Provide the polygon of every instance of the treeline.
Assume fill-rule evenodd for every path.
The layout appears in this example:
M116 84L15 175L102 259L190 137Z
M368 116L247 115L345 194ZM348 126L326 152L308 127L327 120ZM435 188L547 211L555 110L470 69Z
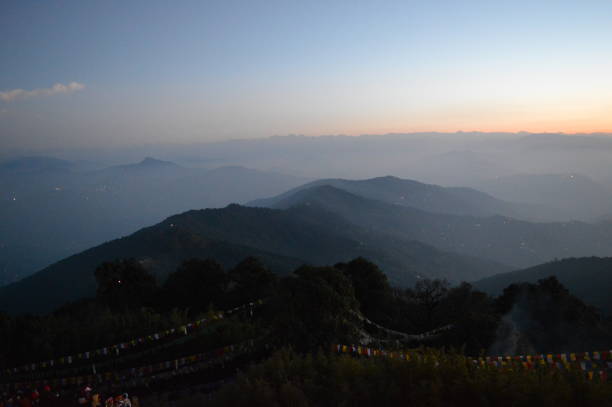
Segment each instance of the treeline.
M267 300L251 321L254 331L265 336L270 344L278 347L289 345L302 351L308 351L337 342L356 343L365 339L395 342L397 338L373 325L364 325L360 317L365 316L380 325L398 331L412 333L427 331L446 324L454 324L454 335L436 339L474 351L485 349L494 337L497 318L493 300L485 294L475 291L467 284L452 288L446 282L422 280L411 290L398 290L391 287L384 273L374 264L362 258L328 267L302 266L289 276L279 277L254 258L246 258L230 270L224 270L220 264L210 259L191 259L184 262L161 285L139 261L127 259L101 264L95 271L97 286L96 297L68 304L47 315L10 316L0 313L0 367L8 367L87 351L181 325L200 316L210 310L223 310L260 299Z
M191 259L184 262L161 284L140 261L127 259L104 263L96 269L97 297L68 304L45 316L11 316L0 313L0 367L9 367L81 352L114 344L158 331L177 327L200 317L209 311L227 309L261 299L266 300L247 321L241 321L235 330L230 320L223 327L235 336L236 341L245 339L239 332L248 332L273 348L289 347L303 354L327 348L334 343L355 344L364 343L385 348L425 345L455 349L469 355L477 355L493 350L505 353L517 351L516 344L504 344L508 329L519 329L517 334L526 345L521 350L537 352L554 352L593 351L612 342L611 323L600 317L596 311L573 296L552 277L537 283L509 286L499 298L493 298L465 283L452 287L445 281L422 279L411 289L399 289L391 287L385 274L374 264L362 258L326 267L302 266L289 275L277 276L255 258L249 257L227 271L213 259ZM407 335L431 331L441 327L447 328L433 335L416 339ZM516 317L514 323L508 328L509 316ZM231 341L231 336L225 335L224 341Z
M208 311L229 308L271 295L278 278L254 258L247 258L227 272L216 261L195 259L186 261L161 285L139 261L127 259L104 263L96 269L95 274L98 287L96 297L67 304L54 312L44 315L25 315L13 316L0 313L0 369L92 350L156 332L178 327L203 315Z

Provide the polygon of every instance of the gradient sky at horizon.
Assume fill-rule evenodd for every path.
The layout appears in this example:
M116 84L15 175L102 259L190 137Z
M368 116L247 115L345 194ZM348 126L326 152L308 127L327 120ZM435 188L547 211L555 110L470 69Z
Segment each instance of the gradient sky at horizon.
M332 1L201 1L3 0L0 7L0 149L114 146L172 142L184 143L289 134L352 134L424 131L455 131L612 132L612 3L608 1Z

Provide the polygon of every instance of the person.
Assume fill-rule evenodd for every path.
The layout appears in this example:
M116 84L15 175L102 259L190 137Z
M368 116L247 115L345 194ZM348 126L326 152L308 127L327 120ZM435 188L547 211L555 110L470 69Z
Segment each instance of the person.
M132 404L130 399L129 398L128 393L124 393L123 396L123 402L122 406L125 407L132 407Z
M92 395L91 402L91 406L94 407L100 407L101 405L101 397L99 393L99 392L94 391Z
M111 397L107 398L105 402L105 407L115 407L114 399L111 395Z
M42 407L55 407L56 403L56 398L55 394L51 392L51 388L49 385L45 385L42 390L40 394L39 401L39 406Z
M32 404L37 405L39 404L40 394L37 388L32 391L30 398L31 397Z
M29 397L22 393L18 395L18 401L17 405L20 407L32 407L32 403Z
M89 403L88 402L86 394L83 392L82 392L77 399L77 404L80 406L84 406Z

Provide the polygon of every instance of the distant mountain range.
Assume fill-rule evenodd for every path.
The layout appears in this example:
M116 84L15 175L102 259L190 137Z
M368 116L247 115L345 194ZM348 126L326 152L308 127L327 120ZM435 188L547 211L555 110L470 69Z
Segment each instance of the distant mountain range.
M160 221L170 215L192 209L227 206L231 202L242 203L263 196L279 193L304 182L302 178L238 167L226 167L209 170L183 167L171 162L148 158L137 163L94 170L88 170L86 165L48 157L25 157L0 164L0 275L0 284L23 277L67 256L101 243L132 232Z
M589 304L595 306L608 315L612 315L612 269L612 258L585 257L587 258L571 258L554 261L526 269L499 274L473 283L475 287L492 295L500 295L504 289L511 284L526 282L534 283L550 276L555 276L570 292Z
M35 156L28 157L23 157L7 161L0 163L0 172L23 173L33 172L34 173L40 174L44 172L57 171L66 171L74 168L75 164L69 161L58 159L53 157Z
M422 132L406 134L381 134L357 136L279 136L260 139L249 139L187 145L171 145L130 149L115 149L102 152L102 157L115 160L122 156L126 162L147 155L169 157L175 162L184 162L190 165L213 166L241 165L247 167L302 175L311 179L328 178L362 179L388 174L444 186L472 186L478 189L481 181L517 174L581 174L612 188L610 165L612 158L612 137L608 134L554 134L460 132L452 133ZM100 151L76 153L75 157L99 160Z
M120 258L131 257L139 259L162 278L175 269L180 262L191 257L214 258L229 267L248 256L258 256L274 270L280 273L292 271L296 266L305 262L316 264L332 264L361 256L366 257L380 264L395 285L410 285L423 276L446 278L453 281L472 280L509 270L499 264L441 251L425 244L387 235L358 227L323 209L304 207L281 210L231 205L225 208L191 211L171 217L152 227L143 229L129 236L106 243L56 263L29 277L0 289L0 309L12 312L43 312L69 301L95 294L93 271L101 262Z
M492 196L471 188L455 187L443 187L390 176L361 180L329 179L317 180L298 187L273 198L256 200L248 204L254 206L275 206L279 202L295 196L297 192L318 186L328 185L362 197L391 204L419 209L424 211L447 214L476 216L481 217L500 215L517 218L530 218L530 212L545 209L539 207L502 201Z
M250 200L251 207L231 205L221 209L192 210L169 218L155 225L64 259L21 281L0 289L0 310L39 312L94 293L93 271L101 262L124 257L135 257L146 263L162 279L182 261L191 257L212 257L230 266L250 255L259 256L280 274L302 263L330 264L362 256L379 264L394 285L407 286L424 277L445 278L453 282L474 281L500 273L548 262L556 258L591 256L612 256L612 230L607 223L592 224L579 222L537 223L518 220L497 214L521 211L521 206L506 202L469 188L446 188L393 177L382 177L359 181L336 179L321 180L290 189L281 185L297 182L295 178L234 167L198 171L151 158L135 165L119 166L93 172L86 179L94 181L85 192L50 191L43 195L46 211L33 204L30 217L22 213L13 229L38 236L42 245L71 238L83 245L87 228L98 227L117 236L125 235L119 228L145 222L175 207L207 202L211 205L234 196L245 197L279 189L290 190L268 199ZM79 197L94 197L89 204L69 200ZM61 230L54 231L58 219L67 222ZM66 200L54 202L54 195Z
M607 223L593 224L577 222L553 223L533 223L502 216L464 216L429 212L409 206L402 206L365 198L334 186L348 185L354 191L372 196L369 184L375 190L380 187L381 179L371 179L360 183L331 181L329 185L322 182L310 187L283 194L268 200L253 201L249 204L279 208L287 208L307 205L319 207L334 213L353 223L366 229L428 244L442 250L490 260L517 269L531 266L558 258L598 255L603 256L612 255L612 230ZM406 186L414 185L418 195L423 186L416 183L412 184L396 178L386 178L381 181L387 185L394 184L407 196L411 195ZM442 190L439 194L429 194L428 198L446 200L446 191ZM465 211L478 212L477 207L464 205ZM440 208L445 204L432 202L431 206ZM461 203L471 202L469 198ZM397 189L389 186L390 191ZM451 189L448 195L456 191Z
M570 219L588 221L597 221L612 213L612 189L595 181L588 177L577 173L568 173L564 174L522 174L500 177L476 183L475 187L502 199L525 203L540 207L547 208L550 212L548 216L552 219ZM545 218L547 213L541 210L536 216Z

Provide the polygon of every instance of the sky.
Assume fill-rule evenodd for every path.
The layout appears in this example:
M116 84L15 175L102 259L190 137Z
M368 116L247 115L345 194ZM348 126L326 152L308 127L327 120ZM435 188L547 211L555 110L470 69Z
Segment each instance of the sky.
M293 134L374 134L427 131L612 132L612 1L492 1L429 0L425 1L311 1L99 0L1 0L0 5L0 150L114 147L166 143L187 143Z

